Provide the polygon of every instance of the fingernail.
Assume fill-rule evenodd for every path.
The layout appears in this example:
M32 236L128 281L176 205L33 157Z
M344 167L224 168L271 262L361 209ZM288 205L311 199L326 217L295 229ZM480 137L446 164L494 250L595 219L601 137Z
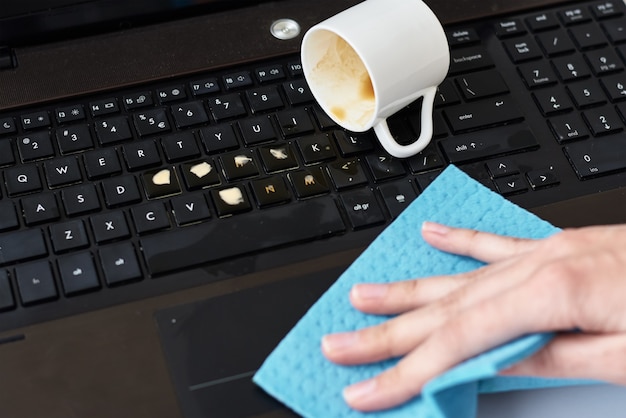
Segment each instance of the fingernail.
M357 299L363 300L382 299L386 295L388 290L388 286L384 284L361 284L355 285L352 289L352 296Z
M344 399L350 404L356 403L363 398L370 396L375 391L377 384L375 379L371 379L369 380L363 381L350 386L346 387L343 392Z
M437 223L427 221L423 223L422 227L422 231L436 234L441 235L445 235L450 232L451 228L448 227L444 225Z
M327 353L331 353L342 350L348 348L352 346L356 343L357 339L357 335L354 333L339 333L326 335L322 338L322 345L323 351Z

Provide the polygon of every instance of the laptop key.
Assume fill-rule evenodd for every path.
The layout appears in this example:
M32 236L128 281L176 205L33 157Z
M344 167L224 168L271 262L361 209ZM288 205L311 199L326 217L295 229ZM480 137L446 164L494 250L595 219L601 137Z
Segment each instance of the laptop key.
M66 215L73 216L100 210L101 206L96 187L93 183L85 183L62 189L61 194L61 200L64 207Z
M524 180L523 176L519 175L512 175L512 176L495 179L494 182L496 186L498 192L505 196L509 196L517 194L526 192L528 189L527 183Z
M116 117L99 121L95 125L95 130L100 144L105 145L130 139L133 137L127 117L123 116Z
M232 126L228 124L221 124L219 125L202 128L200 131L200 136L205 148L208 153L214 153L231 149L238 148L239 144L237 137Z
M6 270L2 269L0 272L0 311L3 311L13 309L15 306L15 301L13 295L11 284L8 274Z
M6 118L1 118L0 121L0 135L5 134L11 134L17 132L17 128L15 122L15 121L12 117L8 117Z
M23 198L21 202L25 224L29 226L41 223L54 221L60 218L60 212L54 193L42 193Z
M375 154L366 156L366 162L376 183L386 180L398 177L405 176L407 172L401 160L395 158L385 154Z
M50 135L48 131L33 132L32 134L19 137L17 141L17 145L22 161L24 162L47 158L54 156L54 149Z
M549 124L555 137L559 143L563 143L569 141L587 138L589 136L589 132L583 120L576 114L567 114L549 120Z
M568 55L568 56L556 58L552 62L558 74L563 81L569 81L583 79L589 77L591 74L590 70L583 57L576 55Z
M546 167L548 168L534 170L527 173L527 177L528 181L533 189L534 190L550 187L558 185L560 181L558 176L553 167Z
M539 91L533 94L533 96L539 108L545 116L566 112L572 110L573 104L567 93L561 87L544 90Z
M501 95L509 92L508 87L500 74L494 70L490 70L457 77L456 81L459 87L466 100L474 100L490 96Z
M82 248L89 246L89 239L84 224L82 220L73 220L54 224L50 228L50 236L55 254Z
M31 164L27 165L19 166L8 168L4 171L5 182L8 194L11 196L33 192L42 190L42 184L37 165Z
M287 77L286 76L283 66L278 64L278 65L267 66L255 69L255 73L257 80L261 83L265 83L283 79Z
M447 108L443 111L452 128L456 133L498 125L522 119L523 117L521 112L510 96L482 100L471 104L465 104L457 105Z
M200 96L212 93L220 92L220 89L217 78L211 77L205 79L193 81L190 84L191 91L194 96Z
M272 173L297 168L299 164L292 146L290 143L283 143L281 144L266 146L259 149L259 152L264 165L268 173Z
M122 148L122 152L125 158L129 170L135 170L144 169L160 165L161 161L160 155L158 149L154 140L146 140L142 141L137 141L127 144Z
M198 101L183 103L172 107L171 109L177 128L183 128L203 124L209 121L208 116L203 106L202 102Z
M237 180L249 177L254 177L260 175L260 169L257 163L256 154L253 150L247 150L243 149L240 151L236 151L224 154L220 156L221 164L225 175L228 180Z
M241 185L236 185L234 186L211 190L210 194L217 210L218 216L224 217L252 210L252 206L245 188Z
M171 225L167 211L163 202L152 202L144 205L137 206L131 209L131 213L134 224L138 234L143 234L169 228Z
M238 122L237 123L244 141L248 145L253 145L258 143L269 142L277 139L277 136L272 125L271 120L268 116L259 116L252 118L247 118Z
M44 172L49 187L52 188L82 182L82 176L77 157L71 156L47 161L44 164Z
M351 224L354 229L358 229L382 223L386 220L382 211L372 190L368 189L364 189L347 192L341 195L341 200L349 218Z
M237 93L234 93L212 98L208 101L211 114L216 121L219 122L223 120L247 115L246 110L240 95Z
M107 207L112 207L134 203L141 201L141 193L137 184L135 177L127 174L126 176L116 177L102 181L102 187Z
M81 120L84 120L86 117L85 111L83 105L74 105L55 109L55 113L56 119L59 124Z
M417 196L417 194L411 182L404 180L398 180L397 182L389 183L379 186L378 189L382 196L386 207L388 211L395 220Z
M246 96L252 112L256 114L261 112L278 109L285 106L276 86L266 86L260 88L246 91Z
M104 177L107 177L111 175L118 174L122 171L120 160L115 148L102 148L104 149L94 150L83 155L83 156L87 177L91 180Z
M94 117L117 113L120 111L120 107L116 98L107 98L109 99L100 100L89 103L89 107L91 111L91 113Z
M525 37L523 38L515 39L510 41L506 41L504 45L508 52L512 61L516 64L522 62L541 58L543 55L542 51L532 37Z
M184 86L180 85L172 86L166 88L162 88L157 90L157 95L161 104L169 103L174 101L183 100L187 97Z
M251 187L256 201L259 207L263 208L268 206L280 204L290 201L291 197L287 184L282 176L275 176L264 179L253 181Z
M328 134L318 134L300 138L295 141L302 154L305 164L312 164L334 159L336 154L331 144L330 138Z
M0 231L4 231L17 228L20 224L16 213L15 206L13 202L9 200L2 200L0 203Z
M508 19L504 19L500 20L493 25L493 27L496 36L500 39L505 39L511 37L520 36L528 33L524 25L520 19L516 18L512 18Z
M359 160L357 159L346 161L339 161L329 164L327 168L334 185L337 190L342 190L359 185L365 185L367 182L367 178Z
M46 256L48 252L43 234L41 230L37 228L7 233L0 235L0 265L4 265L20 261Z
M290 104L294 106L307 103L314 101L314 98L308 86L308 85L304 79L295 80L283 83L283 88L286 94L288 100Z
M451 50L449 74L455 74L464 73L481 69L490 68L494 66L494 62L484 47L480 46L473 46L473 47Z
M96 243L103 243L111 241L130 237L130 230L125 216L122 211L115 211L117 212L112 212L95 215L90 218L91 226Z
M626 75L622 73L611 75L612 76L603 77L600 81L611 100L611 101L616 102L626 100Z
M306 201L291 205L273 207L259 211L254 211L231 218L198 224L193 228L183 228L141 238L141 246L148 270L151 275L158 275L205 263L213 262L258 251L259 248L268 249L303 241L307 241L344 232L345 226L334 200L326 197Z
M56 137L59 148L62 154L66 154L91 148L93 147L93 140L88 124L82 124L80 125L75 125L61 128L56 130Z
M40 111L23 115L20 117L23 129L25 130L29 130L47 127L51 125L51 121L49 115L47 111Z
M597 109L593 109L583 112L583 117L587 123L593 135L597 136L609 134L621 131L623 128L622 122L617 113L613 108L599 108Z
M186 160L192 158L198 157L201 153L193 133L187 131L163 137L161 141L161 145L165 154L167 160L170 162Z
M475 133L464 136L443 139L441 142L442 149L451 163L458 163L470 161L503 154L507 154L537 147L539 144L533 134L527 130L522 130L516 131L512 131Z
M212 160L209 159L182 164L180 169L185 183L189 190L195 190L204 188L210 186L220 184L220 177L216 167Z
M123 97L123 101L127 110L131 110L140 108L144 107L153 106L154 102L152 95L152 93L148 91L143 91L145 92L140 92L129 95Z
M169 132L171 128L165 109L161 108L145 111L137 113L133 116L134 124L140 136L146 136L159 133Z
M100 284L92 255L90 252L82 252L80 253L63 256L58 259L58 266L62 285L65 295L69 296L88 291L95 290L100 288Z
M277 119L283 135L285 137L297 136L314 131L314 126L309 116L308 112L304 109L291 109L293 110L288 110L277 113Z
M105 246L99 249L99 258L106 283L110 286L141 279L142 274L134 247L130 242L121 243Z
M15 275L21 300L24 305L30 305L56 299L58 295L52 270L50 264L46 259L39 261L17 266L15 269Z
M570 32L574 40L581 50L596 48L607 45L607 41L600 28L593 24L586 25L572 28Z
M606 103L607 100L599 83L595 80L587 80L587 81L578 83L570 84L567 89L575 104L578 109L600 105Z
M242 71L236 73L225 75L223 78L224 86L225 84L227 90L230 90L239 88L249 86L253 84L253 79L251 73L247 71Z
M596 50L588 52L585 54L590 65L595 75L600 76L610 73L618 72L624 69L621 59L618 56L612 49L603 49L601 50Z
M566 146L564 150L570 162L580 179L585 179L606 174L611 172L626 169L626 137L620 136L611 136L613 137L595 139L579 142Z
M180 196L171 199L171 203L174 217L176 221L177 225L181 226L205 221L211 217L211 213L205 195L200 193L196 194Z

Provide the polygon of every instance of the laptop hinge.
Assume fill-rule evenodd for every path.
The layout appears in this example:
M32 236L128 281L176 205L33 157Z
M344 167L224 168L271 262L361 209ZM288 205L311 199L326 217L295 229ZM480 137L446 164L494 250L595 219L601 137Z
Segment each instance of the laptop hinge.
M12 48L0 46L0 70L6 70L13 69L17 67L17 58L13 49Z

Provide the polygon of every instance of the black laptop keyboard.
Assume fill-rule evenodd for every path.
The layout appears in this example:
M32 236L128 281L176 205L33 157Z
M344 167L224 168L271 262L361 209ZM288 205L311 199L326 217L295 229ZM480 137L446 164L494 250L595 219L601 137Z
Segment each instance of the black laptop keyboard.
M452 61L449 76L441 86L436 103L434 140L426 150L411 159L400 160L383 153L372 133L354 134L340 129L314 104L297 56L85 97L0 114L0 164L2 172L0 212L0 318L4 324L26 324L158 293L154 288L169 280L167 291L177 288L172 278L162 276L202 264L210 266L252 254L318 240L354 240L354 245L365 246L368 241L348 237L363 230L379 230L394 219L450 162L457 165L491 189L528 208L626 185L626 17L622 2L592 2L448 27ZM399 141L409 141L420 131L418 102L393 117L389 124Z

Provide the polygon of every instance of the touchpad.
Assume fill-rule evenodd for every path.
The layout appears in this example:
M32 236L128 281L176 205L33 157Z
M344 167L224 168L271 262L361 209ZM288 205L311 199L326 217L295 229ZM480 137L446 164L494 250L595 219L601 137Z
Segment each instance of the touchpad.
M252 376L277 344L342 272L343 268L305 276L301 276L197 303L193 303L159 311L156 315L162 344L184 417L247 417L281 411L279 416L294 416L252 382Z

